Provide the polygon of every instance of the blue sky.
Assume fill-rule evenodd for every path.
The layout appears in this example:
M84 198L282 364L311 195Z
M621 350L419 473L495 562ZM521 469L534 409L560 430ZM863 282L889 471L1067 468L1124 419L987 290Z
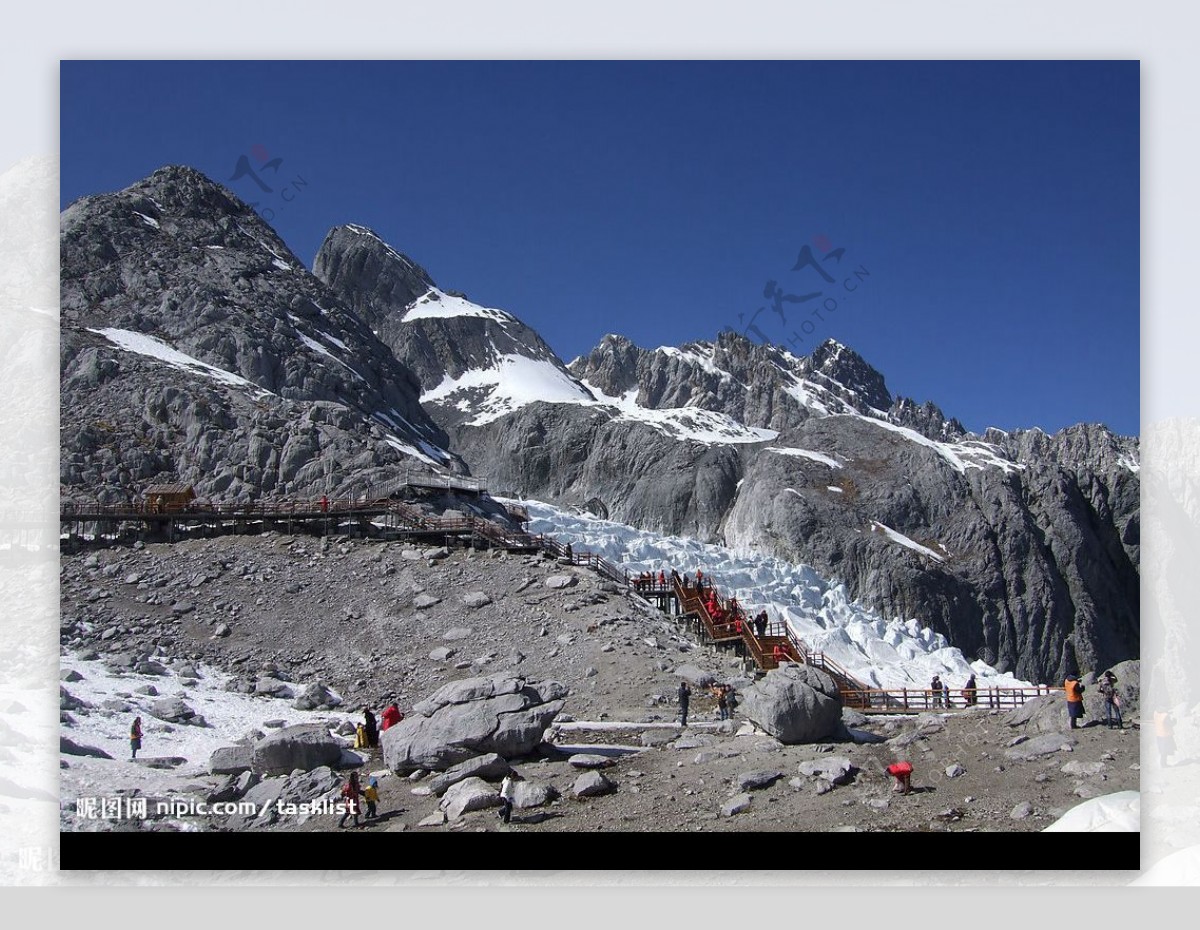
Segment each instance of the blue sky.
M893 393L933 401L972 430L1103 422L1123 434L1139 431L1139 66L1137 62L129 62L64 62L61 71L62 201L126 186L167 163L191 164L253 202L307 265L331 225L364 223L429 270L439 285L518 314L569 361L615 331L647 347L710 338L723 328L741 329L805 354L827 336L850 345L883 373ZM242 155L253 168L280 158L277 172L262 171L269 195L247 177L230 180ZM806 244L832 284L812 266L793 270ZM785 298L779 302L775 313L763 291L770 280Z

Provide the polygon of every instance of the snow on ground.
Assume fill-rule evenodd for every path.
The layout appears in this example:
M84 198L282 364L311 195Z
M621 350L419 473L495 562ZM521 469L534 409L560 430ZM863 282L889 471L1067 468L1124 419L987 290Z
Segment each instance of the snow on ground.
M420 319L434 318L475 317L489 319L502 324L508 324L515 321L514 317L502 310L484 307L463 298L449 295L437 288L433 288L414 302L404 314L403 321L408 322Z
M872 532L880 530L890 539L905 547L941 562L945 561L944 556L919 543L902 533L877 521L871 520Z
M114 328L88 330L103 336L121 349L156 359L178 369L206 376L218 382L235 387L249 389L260 395L268 395L273 393L236 374L201 361L177 350L157 338L131 331Z
M232 677L204 665L197 668L201 675L195 686L184 687L177 675L155 676L110 671L101 660L85 661L68 652L61 658L61 669L78 671L83 680L62 685L75 697L95 706L96 710L71 712L78 725L61 729L63 735L76 743L98 747L135 768L129 761L128 731L135 716L141 716L144 734L141 758L179 756L206 767L212 751L231 744L251 729L263 729L264 720L283 719L287 725L331 721L331 728L345 720L360 721L353 708L340 711L302 711L291 708L292 699L272 698L225 691L223 686ZM169 724L154 717L149 710L157 702L178 696L209 724L205 727ZM128 703L133 710L109 714L98 708L104 701L115 699ZM152 684L160 694L156 697L133 693L136 688ZM293 688L298 694L304 685Z
M139 217L143 222L146 225L152 228L159 229L160 225L157 220L145 214L135 211L134 210L135 215Z
M801 457L825 464L833 468L842 469L842 464L828 455L810 450L799 448L777 447L770 447L766 451L793 457Z
M1087 800L1069 810L1042 832L1138 832L1140 828L1140 794L1136 791L1123 791Z
M569 513L539 501L521 501L531 515L530 533L542 533L571 542L576 552L593 551L635 573L675 569L684 574L701 568L726 595L733 594L751 614L766 608L773 621L783 619L813 649L822 651L862 682L879 687L926 687L936 673L952 688L959 687L974 672L979 686L1030 687L1029 683L998 671L981 661L970 662L959 649L915 619L887 619L851 600L844 585L823 578L813 568L684 538L670 537L583 515Z

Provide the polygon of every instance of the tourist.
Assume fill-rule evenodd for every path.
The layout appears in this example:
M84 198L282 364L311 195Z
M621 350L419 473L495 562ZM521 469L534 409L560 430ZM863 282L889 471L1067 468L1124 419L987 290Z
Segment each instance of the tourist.
M977 702L977 684L975 675L972 673L965 685L963 691L963 696L967 706L974 706Z
M353 815L355 828L360 826L359 801L361 794L358 772L351 772L348 780L341 790L341 796L345 802L344 811L338 824L338 828L344 827L347 818Z
M909 794L911 790L911 778L913 771L913 767L911 763L907 761L902 761L888 765L886 772L894 777L895 781L892 790L894 793Z
M690 687L686 681L682 681L679 687L678 694L678 700L680 708L681 727L686 727L691 691Z
M367 748L378 748L379 733L376 719L369 707L365 706L363 708L366 743Z
M129 736L131 751L131 760L136 760L136 753L141 747L143 733L141 723L141 717L136 717L132 723Z
M948 709L952 707L951 695L948 683L943 683L942 687L943 699L945 707Z
M716 692L719 719L723 721L729 719L729 714L727 696L727 690L722 686L719 685L714 688Z
M1107 670L1098 686L1099 690L1105 701L1106 724L1111 730L1115 716L1117 729L1123 729L1123 723L1120 706L1120 699L1115 686L1117 681L1116 677L1112 670Z
M736 709L738 702L736 691L732 685L727 685L725 694L728 717L727 719L731 719Z
M386 730L402 721L404 716L399 710L397 705L394 701L384 711L382 715L382 730Z
M754 624L758 638L763 638L766 634L766 630L769 622L767 613L764 609L756 618Z
M516 773L510 772L503 780L499 792L500 802L501 800L499 815L504 824L509 824L514 803Z
M372 777L369 781L367 787L363 789L362 796L366 803L366 819L373 819L377 817L377 805L379 800L378 785L378 778Z
M940 676L935 675L932 680L930 685L930 689L932 693L932 703L934 707L940 707L942 704L942 694L943 688Z
M1082 719L1084 713L1083 698L1084 687L1076 675L1068 675L1065 681L1064 687L1071 730L1076 729L1078 720Z

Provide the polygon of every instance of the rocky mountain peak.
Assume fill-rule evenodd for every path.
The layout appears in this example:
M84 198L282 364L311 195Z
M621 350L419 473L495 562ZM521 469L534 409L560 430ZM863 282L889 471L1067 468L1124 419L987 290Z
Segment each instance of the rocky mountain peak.
M809 376L824 383L828 388L856 407L865 404L878 410L887 410L893 402L882 375L852 349L832 339L827 339L809 356L807 365Z
M356 313L361 319L374 329L398 308L405 308L437 286L426 270L388 244L378 233L366 226L347 224L331 228L314 259L314 274L336 292Z

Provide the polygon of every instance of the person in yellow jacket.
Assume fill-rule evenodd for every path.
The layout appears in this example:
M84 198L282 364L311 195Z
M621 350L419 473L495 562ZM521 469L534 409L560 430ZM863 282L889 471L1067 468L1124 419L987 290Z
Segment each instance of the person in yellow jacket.
M378 786L378 782L377 778L371 777L367 786L363 789L362 796L366 804L366 815L367 819L374 819L377 815L377 806L379 799Z
M1084 687L1075 675L1068 675L1065 681L1064 687L1066 695L1068 713L1071 729L1077 728L1077 723L1083 716L1083 697Z

